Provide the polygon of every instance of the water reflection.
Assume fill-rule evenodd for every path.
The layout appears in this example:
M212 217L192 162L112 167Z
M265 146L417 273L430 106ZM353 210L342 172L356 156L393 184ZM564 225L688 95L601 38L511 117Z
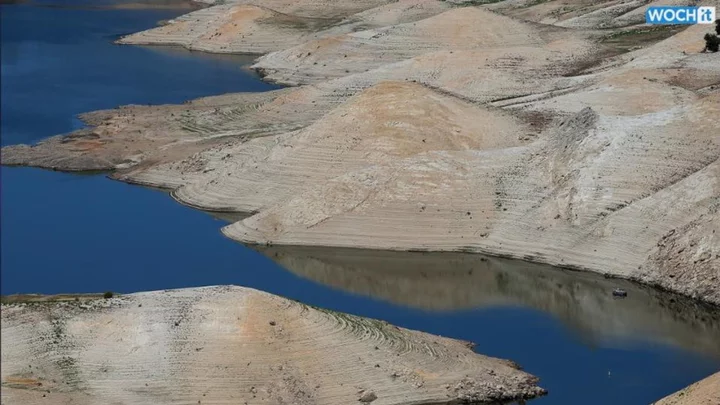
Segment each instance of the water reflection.
M476 308L504 306L524 306L552 314L574 330L589 344L620 347L641 341L670 344L720 357L720 311L677 295L659 291L623 280L609 279L591 273L577 272L514 260L459 253L412 253L295 247L259 247L258 250L295 274L338 289L428 311L453 311ZM620 287L628 292L628 298L618 300L612 296L612 289Z

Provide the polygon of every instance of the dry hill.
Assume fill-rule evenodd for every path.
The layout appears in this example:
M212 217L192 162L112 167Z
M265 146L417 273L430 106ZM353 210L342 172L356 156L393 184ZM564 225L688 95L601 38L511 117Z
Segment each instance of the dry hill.
M460 401L501 401L535 397L544 391L535 385L537 379L519 370L513 363L476 354L468 343L395 327L384 322L312 308L299 303L247 288L227 286L139 293L106 300L98 299L48 301L25 298L2 306L2 403L42 404L153 403L161 404L198 403L316 404L360 403L389 404L426 403L448 404Z

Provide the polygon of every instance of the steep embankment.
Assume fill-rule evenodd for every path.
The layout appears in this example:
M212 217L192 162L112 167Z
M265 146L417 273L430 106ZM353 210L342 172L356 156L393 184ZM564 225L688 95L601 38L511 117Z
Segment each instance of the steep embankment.
M300 17L283 14L270 9L250 4L230 4L215 6L179 17L160 27L126 36L116 42L123 44L163 45L180 45L189 49L217 53L264 53L295 45L306 35L317 27L332 23L328 19Z
M506 49L446 50L424 54L409 60L384 66L374 70L304 87L262 94L242 94L207 98L184 105L151 107L132 106L106 112L89 114L83 118L96 128L81 131L62 138L53 138L32 147L24 146L3 148L4 164L32 165L64 170L101 169L123 168L134 165L134 173L126 174L122 178L143 177L142 181L153 181L147 177L166 177L159 184L181 184L189 171L182 168L171 174L148 176L137 170L172 161L172 167L180 167L182 148L187 149L184 157L217 144L220 138L225 143L239 144L249 137L272 135L305 127L359 92L384 80L413 80L444 92L448 91L470 100L483 102L526 95L530 88L549 93L571 88L584 80L561 77L591 56L595 47L585 40L568 38L553 41L542 47L514 47ZM417 14L413 8L401 8L398 17ZM486 14L474 13L476 24L481 24ZM159 171L171 172L170 165L165 165ZM172 155L167 152L168 144L174 144Z
M384 322L312 308L299 303L250 289L238 287L209 287L135 294L104 300L2 304L2 402L27 404L64 403L82 404L113 403L200 403L329 404L367 402L379 404L433 403L439 404L473 400L483 402L529 398L542 394L534 377L519 370L510 362L475 354L467 343L395 327Z
M720 137L716 131L720 111L720 93L711 90L706 94L679 86L675 79L685 71L697 81L719 80L720 72L707 55L684 56L700 29L693 28L648 50L637 52L628 65L598 74L584 89L536 101L526 98L514 103L532 111L547 113L572 113L583 106L591 105L526 147L479 151L442 151L426 153L344 174L225 229L227 236L251 243L322 245L392 249L467 250L517 257L637 279L720 304L720 246L711 230L717 227L718 219Z
M230 137L240 140L251 136L279 133L294 129L304 121L302 114L294 116L292 121L284 120L282 115L263 113L263 108L279 102L289 90L280 90L264 93L246 93L204 98L181 105L143 106L125 106L113 110L99 111L82 115L81 119L92 127L61 136L51 137L35 145L15 145L2 148L2 160L4 165L29 165L69 171L122 169L140 164L155 164L159 162L180 160Z
M647 258L665 235L703 216L711 221L718 215L717 204L720 187L720 143L713 123L720 112L720 94L714 94L653 124L635 119L601 117L588 108L564 123L552 136L526 147L483 151L449 151L431 152L346 173L223 230L231 238L252 243L319 245L389 249L466 250L511 256L627 277L649 279L648 272L657 276L656 261ZM697 254L695 270L704 288L695 290L694 296L720 303L720 290L716 281L720 252L720 245L707 238L688 247Z
M632 0L628 1L608 0L575 0L571 1L561 0L508 0L488 4L488 8L519 18L540 23L572 28L602 29L644 24L644 14L648 6L667 5L687 5L692 2L680 0Z
M532 128L506 113L486 109L458 99L440 94L415 83L403 82L384 82L362 92L303 130L272 139L258 139L229 148L218 148L214 154L202 154L208 162L205 169L210 171L199 180L173 191L174 196L185 203L215 210L230 207L247 212L255 212L273 205L318 184L366 166L400 159L435 150L497 149L522 144L517 134L532 134Z

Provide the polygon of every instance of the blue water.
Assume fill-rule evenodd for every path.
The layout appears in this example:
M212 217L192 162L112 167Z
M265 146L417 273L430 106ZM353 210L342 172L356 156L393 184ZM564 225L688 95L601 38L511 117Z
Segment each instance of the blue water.
M48 8L23 4L2 6L1 29L2 88L1 92L2 144L31 143L48 136L77 129L80 124L74 116L87 111L113 108L125 104L158 104L182 102L187 99L238 91L262 91L275 87L257 80L244 66L253 61L251 57L233 57L190 52L177 48L154 48L111 45L112 41L121 35L153 27L158 21L173 18L179 12L171 10L104 10L73 8ZM65 5L83 4L80 0L61 2Z
M478 352L514 360L541 378L541 384L551 392L549 396L532 402L538 404L647 404L720 369L720 350L693 343L694 336L659 341L655 334L632 334L632 339L618 332L599 337L571 325L576 322L594 323L587 313L570 315L570 321L537 305L492 306L426 311L415 305L397 305L395 297L353 290L352 285L329 287L330 281L316 282L287 270L263 255L224 238L218 230L225 222L174 202L165 193L109 180L101 175L73 175L32 169L3 167L1 174L2 196L1 203L1 294L96 292L110 290L125 293L138 291L222 284L235 284L252 287L322 307L385 320L401 326L476 342ZM2 144L28 143L79 127L75 114L130 103L178 103L190 98L235 91L262 91L270 88L244 69L250 58L212 56L171 49L116 46L110 42L118 35L151 27L158 21L176 16L179 11L40 8L31 4L2 5ZM718 327L714 320L700 322L699 330L717 331ZM633 328L630 320L619 328ZM680 327L687 316L677 316Z

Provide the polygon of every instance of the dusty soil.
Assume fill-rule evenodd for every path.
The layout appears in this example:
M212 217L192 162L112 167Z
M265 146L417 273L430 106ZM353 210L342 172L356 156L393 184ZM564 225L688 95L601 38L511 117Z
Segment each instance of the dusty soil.
M222 230L229 237L250 244L331 246L394 250L464 251L511 257L637 280L720 305L720 244L717 236L720 194L720 65L717 54L701 53L706 26L693 26L680 31L653 29L639 25L648 2L507 0L477 7L472 3L423 0L339 2L274 0L260 4L249 1L230 2L186 15L170 25L126 38L149 43L178 43L215 52L275 51L260 58L255 66L272 81L305 85L262 94L235 94L196 100L180 106L132 106L85 115L91 128L36 144L2 148L3 163L69 170L106 169L124 181L172 189L172 196L182 203L208 210L255 214Z
M129 1L119 0L102 4L96 4L72 5L56 3L36 3L31 0L0 0L0 4L12 4L27 3L36 7L53 8L78 9L91 9L95 10L110 9L161 9L184 10L195 10L208 6L201 1L189 0L147 0Z
M131 294L115 298L78 302L70 301L20 302L2 305L2 399L7 404L189 403L321 404L356 403L361 399L376 397L372 404L487 402L531 398L543 393L535 377L518 370L515 363L475 354L468 343L395 327L384 322L310 307L303 304L247 288L223 286Z
M47 303L68 302L72 301L77 302L93 301L103 297L103 294L65 294L51 295L29 294L19 294L0 297L0 303L5 304L34 303Z
M654 405L711 405L720 403L720 373L716 373L699 382L692 385L653 404Z
M416 11L417 4L429 2L417 0L396 2L387 0L337 1L330 6L328 2L307 0L299 2L290 2L282 0L264 1L249 0L245 1L230 1L177 18L160 27L127 36L117 41L121 44L180 45L190 49L218 53L241 53L260 54L292 47L308 40L342 34L364 28L394 24L403 21L421 19L448 7L437 1L430 2L431 8L420 5ZM378 8L377 12L364 13L364 11ZM376 14L381 14L382 18L378 19Z

